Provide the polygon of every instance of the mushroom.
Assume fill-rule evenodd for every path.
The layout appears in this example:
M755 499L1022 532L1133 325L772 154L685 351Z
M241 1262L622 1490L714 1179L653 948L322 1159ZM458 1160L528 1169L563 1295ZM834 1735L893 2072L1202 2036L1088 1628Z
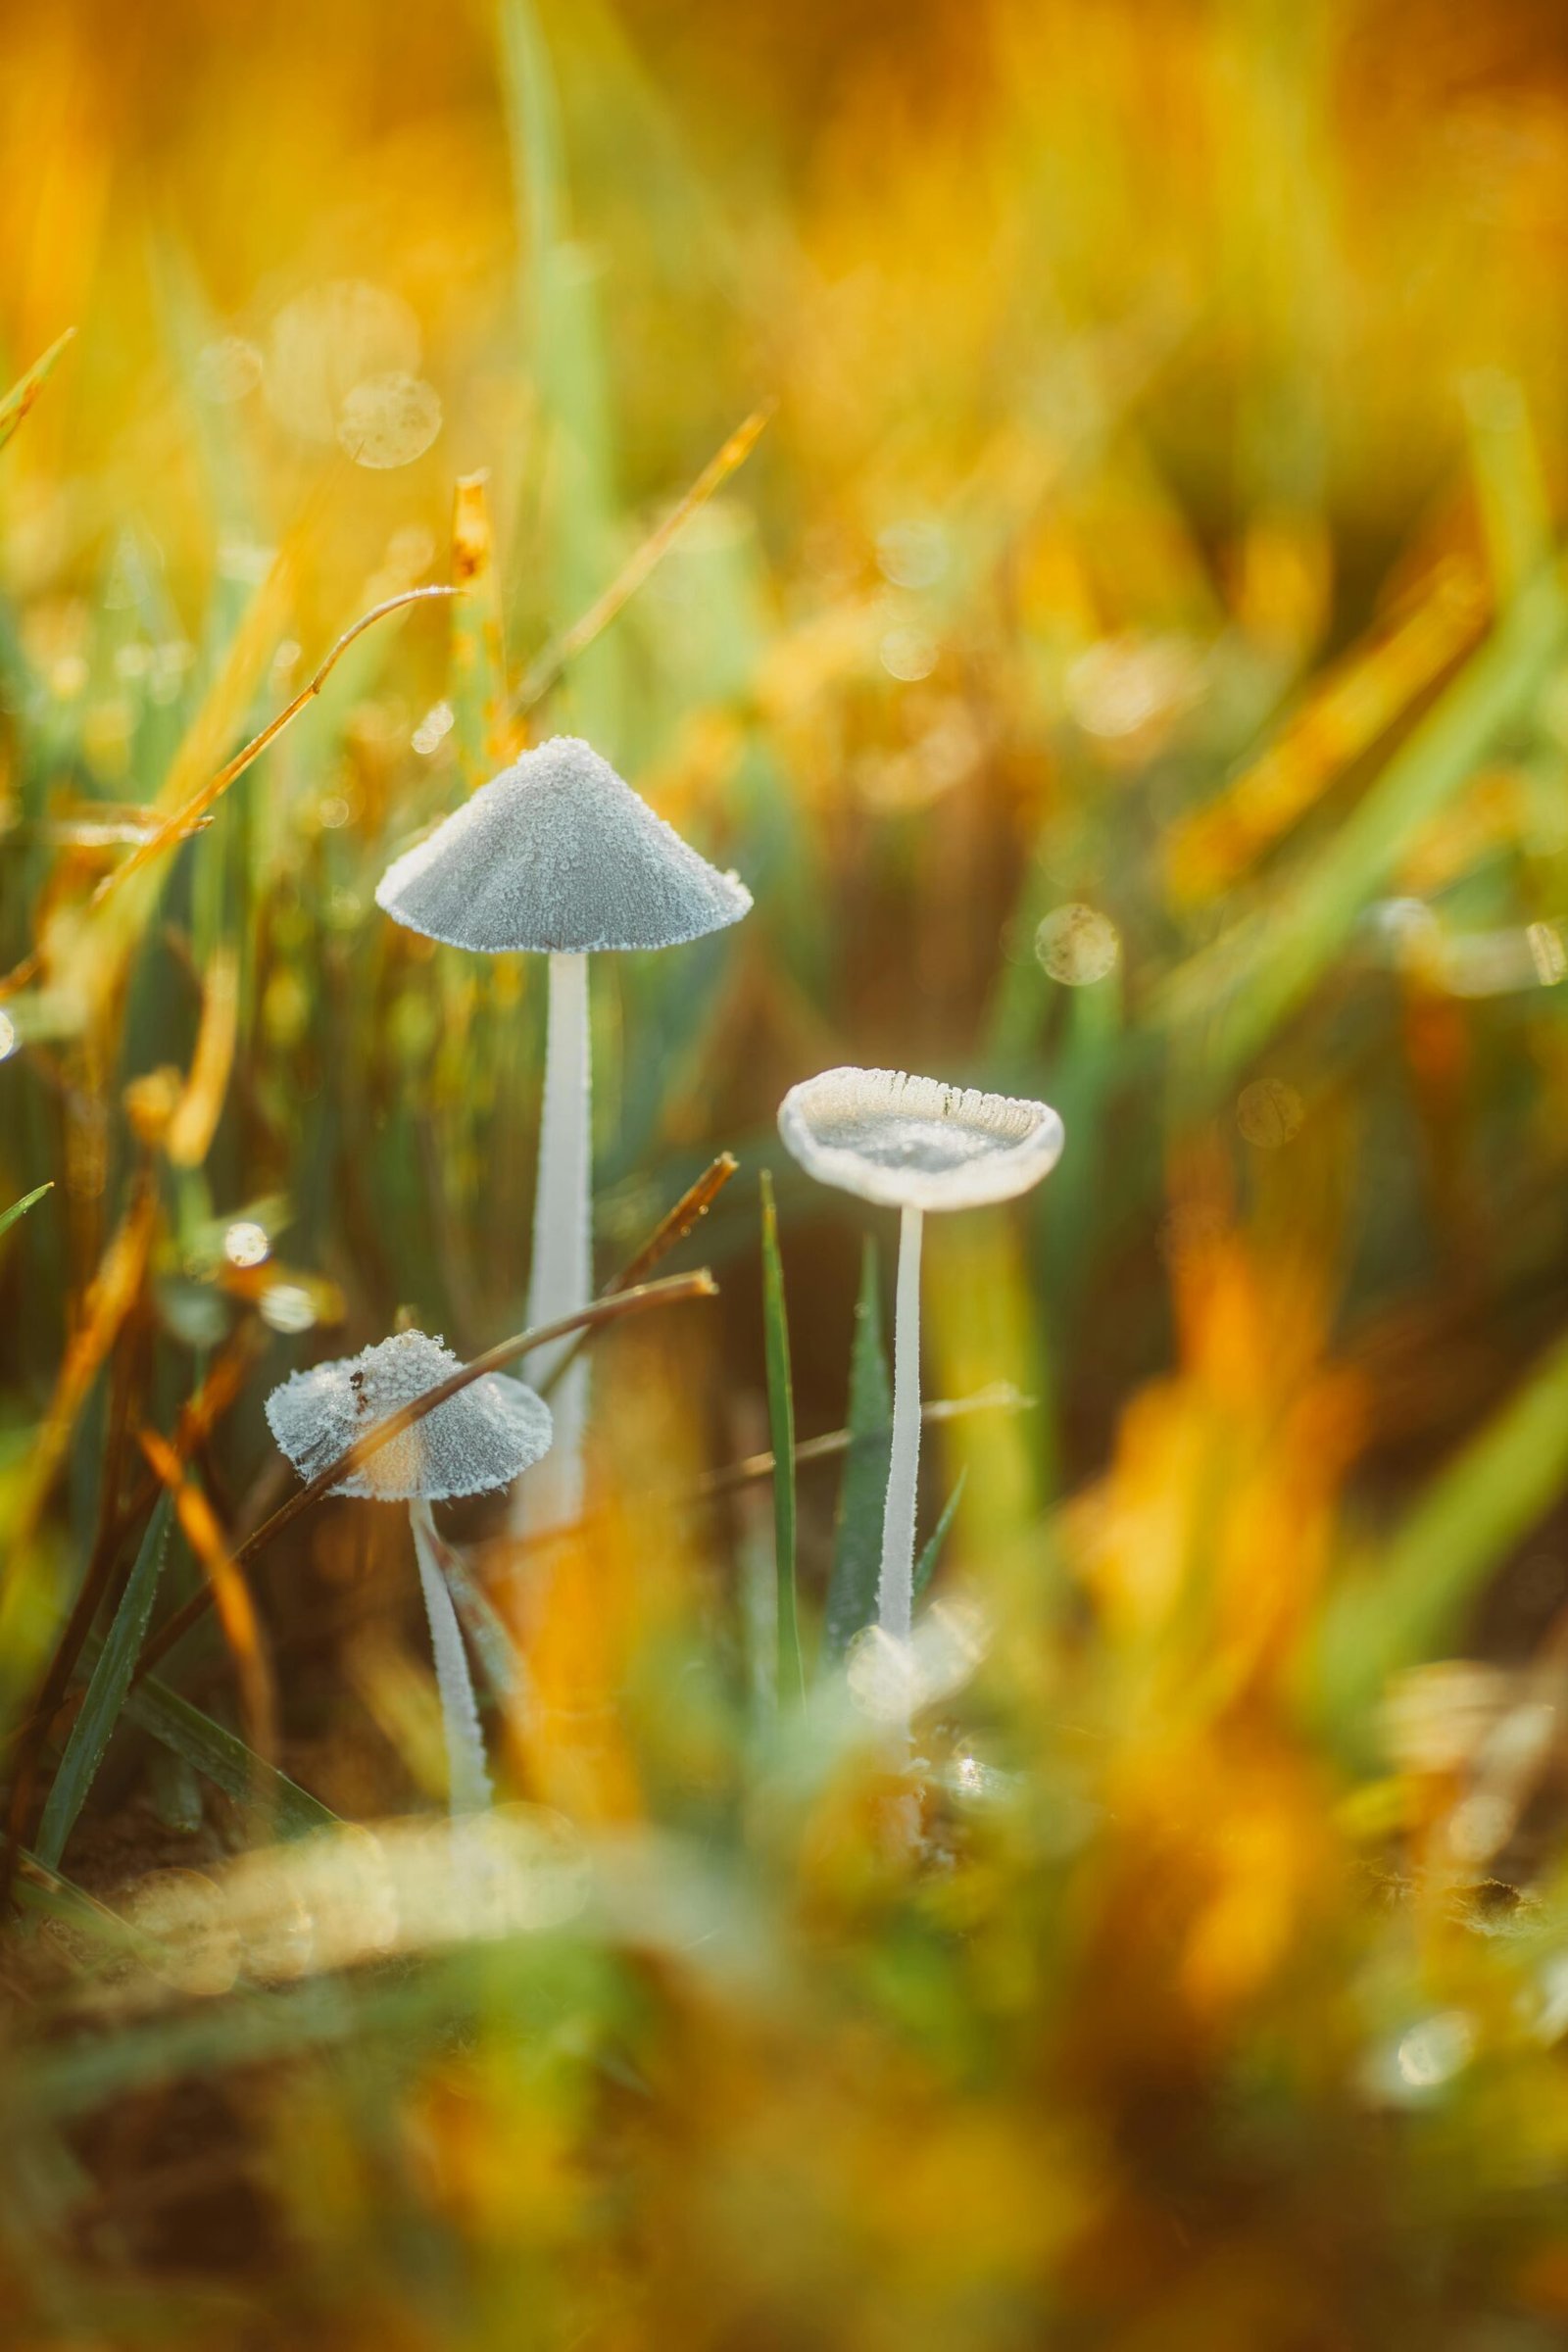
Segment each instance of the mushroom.
M792 1155L814 1178L875 1203L898 1206L902 1213L895 1319L894 1415L878 1593L879 1625L888 1636L906 1643L911 1630L916 1491L920 1429L919 1375L919 1270L924 1213L951 1211L1011 1199L1039 1183L1056 1163L1065 1138L1061 1119L1048 1104L965 1089L900 1072L845 1066L828 1070L790 1089L779 1109L779 1133Z
M398 922L432 939L479 953L544 953L550 959L546 1066L527 1320L536 1326L570 1315L589 1303L591 1289L590 1037L586 957L591 954L663 948L688 942L741 919L753 903L741 881L709 865L582 740L560 736L524 754L387 869L376 892L377 904ZM557 1437L545 1497L535 1481L528 1495L538 1525L570 1521L581 1511L588 1358L578 1350L560 1379L555 1398ZM536 1383L548 1379L572 1345L565 1341L530 1355L524 1369Z
M454 1605L439 1567L431 1502L505 1487L544 1456L552 1443L552 1415L544 1400L521 1382L500 1374L475 1381L387 1443L331 1489L331 1493L375 1500L407 1502L432 1642L447 1754L451 1810L456 1814L484 1808L492 1793L473 1686ZM437 1338L408 1329L359 1353L292 1374L268 1396L265 1409L272 1435L297 1471L308 1481L339 1459L371 1425L435 1388L459 1367L459 1359Z

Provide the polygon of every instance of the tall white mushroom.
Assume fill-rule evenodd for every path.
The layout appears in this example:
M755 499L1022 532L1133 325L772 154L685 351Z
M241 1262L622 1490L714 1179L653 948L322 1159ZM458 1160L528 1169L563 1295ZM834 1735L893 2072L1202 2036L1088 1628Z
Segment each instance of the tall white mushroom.
M523 755L388 868L376 892L377 904L397 921L428 937L478 953L543 953L550 957L546 1068L527 1320L535 1326L570 1315L589 1303L591 1293L591 1085L587 957L590 954L659 949L688 942L741 919L753 903L743 884L703 860L584 741L561 736ZM539 1526L567 1522L581 1511L588 1364L580 1351L561 1379L555 1395L557 1441L546 1479L529 1483L527 1515ZM531 1380L547 1379L570 1343L561 1343L526 1359Z
M439 1567L431 1502L492 1491L508 1485L544 1456L552 1443L552 1413L542 1398L520 1381L496 1374L473 1382L388 1442L330 1491L375 1501L407 1501L432 1643L447 1753L451 1809L456 1814L484 1808L492 1793L474 1690L456 1611ZM460 1368L458 1358L435 1338L411 1329L366 1348L356 1357L330 1361L292 1375L266 1399L267 1418L280 1448L307 1481L337 1461L371 1425L433 1389Z
M1007 1098L898 1072L846 1066L829 1070L791 1089L779 1109L779 1131L789 1152L817 1180L902 1212L895 1318L894 1416L878 1594L879 1624L889 1636L906 1642L911 1631L916 1492L920 1431L919 1353L919 1272L924 1215L1002 1201L1031 1189L1053 1169L1065 1142L1060 1116L1044 1102Z

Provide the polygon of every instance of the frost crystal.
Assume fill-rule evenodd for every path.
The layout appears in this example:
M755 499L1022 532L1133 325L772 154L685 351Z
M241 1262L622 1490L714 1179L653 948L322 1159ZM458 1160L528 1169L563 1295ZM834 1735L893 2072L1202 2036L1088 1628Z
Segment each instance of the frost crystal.
M526 753L387 869L376 893L377 905L405 926L437 940L475 952L585 953L662 948L694 939L737 921L753 904L743 884L703 860L584 741L562 736Z
M794 1157L816 1179L877 1203L935 1211L955 1210L1011 1198L1038 1183L1054 1166L1064 1141L1060 1116L1044 1102L1003 1097L888 1070L839 1067L793 1087L779 1109L779 1133Z
M338 1494L384 1500L439 1499L500 1489L540 1459L552 1444L552 1420L544 1400L518 1380L495 1375L474 1382L389 1442L330 1491ZM356 1357L331 1361L293 1375L270 1394L265 1409L275 1440L301 1475L309 1480L340 1457L372 1424L436 1387L460 1367L460 1359L437 1339L411 1329L366 1348Z

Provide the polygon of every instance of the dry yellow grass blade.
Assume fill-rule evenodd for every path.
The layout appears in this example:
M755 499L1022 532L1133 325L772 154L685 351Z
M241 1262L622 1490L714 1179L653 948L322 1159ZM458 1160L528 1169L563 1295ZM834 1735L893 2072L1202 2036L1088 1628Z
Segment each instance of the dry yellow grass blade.
M287 1500L246 1538L235 1556L237 1567L249 1563L282 1531L392 1439L476 1380L503 1369L520 1355L580 1329L593 1328L667 1304L719 1295L710 1272L705 1268L623 1290L557 1322L514 1335L491 1348L412 1401L375 1423L340 1457L295 1491ZM173 1648L204 1611L208 1595L201 1592L175 1611L147 1644L135 1680L140 1681Z
M160 808L172 810L164 825L99 886L92 903L99 904L165 850L183 839L231 785L321 691L335 664L356 639L381 617L416 603L457 593L443 584L407 589L371 608L342 633L309 682L268 725L198 789L190 790L191 777L211 765L212 736L220 742L230 734L259 680L261 665L270 655L282 622L264 627L261 617L276 582L280 594L287 577L288 557L280 555L235 638L223 670L192 726L159 801ZM236 702L239 707L225 724L219 725L216 705ZM199 734L201 755L188 750ZM240 678L249 674L249 686L239 692Z
M771 417L775 404L769 401L751 414L731 434L669 514L639 546L604 593L574 624L544 650L525 675L511 708L515 718L525 714L544 696L569 662L602 633L656 568L693 514L710 499L750 455Z
M250 1591L231 1554L208 1499L199 1487L185 1477L178 1454L156 1431L141 1429L137 1441L150 1466L172 1495L179 1524L206 1576L220 1624L235 1664L246 1720L246 1737L257 1753L270 1763L276 1755L275 1704L270 1674Z
M9 1532L8 1559L19 1569L65 1457L74 1424L95 1375L106 1360L141 1290L157 1215L157 1198L146 1189L140 1190L111 1240L84 1300L81 1319L69 1345L51 1402L31 1453Z
M674 1204L644 1243L608 1285L604 1296L611 1296L644 1282L670 1250L686 1239L707 1214L717 1197L738 1170L739 1163L731 1152L721 1152Z
M165 818L96 889L89 906L97 908L159 857L198 829L220 797L320 693L335 664L356 639L382 617L414 604L459 593L447 585L429 585L402 591L366 612L338 638L307 685L231 759L194 789L192 779L210 768L223 742L230 739L251 700L282 628L291 561L286 551L279 556L254 601L179 750L158 803ZM81 965L99 985L114 978L148 913L144 892L133 892L113 932ZM47 956L36 949L0 979L0 1003L38 977Z
M4 447L32 409L57 362L76 333L75 327L69 327L57 338L24 376L0 401L0 450Z
M1456 563L1445 565L1423 600L1396 628L1357 650L1324 681L1270 748L1214 800L1174 829L1167 853L1173 894L1191 905L1234 886L1257 858L1300 819L1341 773L1375 743L1477 638L1487 612L1487 593L1470 567Z
M233 1062L238 1021L239 960L233 946L226 943L214 954L204 979L201 1015L189 1077L170 1125L165 1147L171 1163L186 1168L199 1166L208 1154L221 1110Z
M96 889L92 904L99 905L121 889L166 849L179 842L197 817L211 808L238 771L235 761L219 767L224 744L230 741L254 696L285 627L293 602L296 561L291 545L280 550L261 583L176 752L154 806L161 822Z
M207 1374L199 1390L181 1406L176 1424L173 1446L180 1459L185 1461L229 1410L241 1393L255 1361L265 1349L268 1336L253 1318L243 1319L210 1358Z
M456 609L451 649L451 701L456 722L457 748L466 782L471 791L510 760L515 748L507 709L505 660L487 471L460 477L454 491L451 575L464 600Z
M228 771L198 790L199 780L213 769L243 719L283 630L293 597L293 553L281 550L261 584L176 751L156 804L159 823L98 886L89 903L96 909L143 871L161 852L178 842L232 779ZM65 916L57 932L44 934L36 950L0 980L0 1002L25 986L70 944L74 983L83 996L101 1001L110 993L151 907L146 888L128 893L113 918L84 938L77 919Z

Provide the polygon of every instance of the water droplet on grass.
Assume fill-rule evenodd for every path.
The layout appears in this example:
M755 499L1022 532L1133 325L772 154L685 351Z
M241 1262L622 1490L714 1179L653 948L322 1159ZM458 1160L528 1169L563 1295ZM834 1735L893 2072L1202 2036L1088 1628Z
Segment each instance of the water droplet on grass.
M1474 2046L1474 2031L1469 2019L1461 2011L1447 2011L1434 2014L1409 2030L1399 2040L1396 2054L1396 2066L1400 2081L1412 2090L1434 2089L1454 2076L1467 2063Z
M893 523L880 533L876 542L878 564L885 577L897 586L914 589L930 587L942 576L948 566L948 538L942 524L926 519L912 518Z
M1070 902L1052 910L1041 920L1035 935L1035 954L1044 970L1054 980L1073 987L1093 984L1108 976L1120 957L1120 938L1115 926L1105 914L1084 904Z
M228 335L208 343L197 356L194 370L195 385L202 398L215 405L233 405L244 398L261 382L264 367L262 354L256 346L238 335Z
M282 1334L296 1335L311 1330L317 1319L316 1305L309 1292L298 1284L275 1284L265 1293L260 1302L260 1313L270 1328Z
M1064 680L1064 696L1070 714L1084 732L1110 741L1134 737L1156 720L1168 720L1190 708L1201 696L1205 676L1200 649L1178 637L1144 639L1128 636L1101 639L1071 663Z
M424 758L432 755L455 724L455 712L450 703L443 701L434 705L415 729L411 739L414 750Z
M270 1245L266 1231L260 1224L250 1220L239 1220L227 1227L223 1243L223 1254L230 1264L239 1268L250 1268L262 1263L268 1256Z
M888 631L880 641L879 660L887 673L902 682L914 683L930 676L937 664L939 650L935 639L925 630L912 626L902 626Z
M413 312L396 295L366 281L343 278L309 289L279 310L271 328L266 379L267 402L283 424L305 438L327 444L336 438L344 398L365 380L391 372L414 372L420 360L420 332Z
M390 469L410 464L424 454L434 443L442 426L441 399L427 382L404 371L392 371L363 380L345 397L338 421L337 438L345 453L356 463L370 469Z
M1237 1126L1245 1140L1261 1150L1278 1150L1293 1141L1304 1122L1305 1108L1298 1090L1284 1082L1273 1078L1254 1081L1242 1091L1236 1106Z

